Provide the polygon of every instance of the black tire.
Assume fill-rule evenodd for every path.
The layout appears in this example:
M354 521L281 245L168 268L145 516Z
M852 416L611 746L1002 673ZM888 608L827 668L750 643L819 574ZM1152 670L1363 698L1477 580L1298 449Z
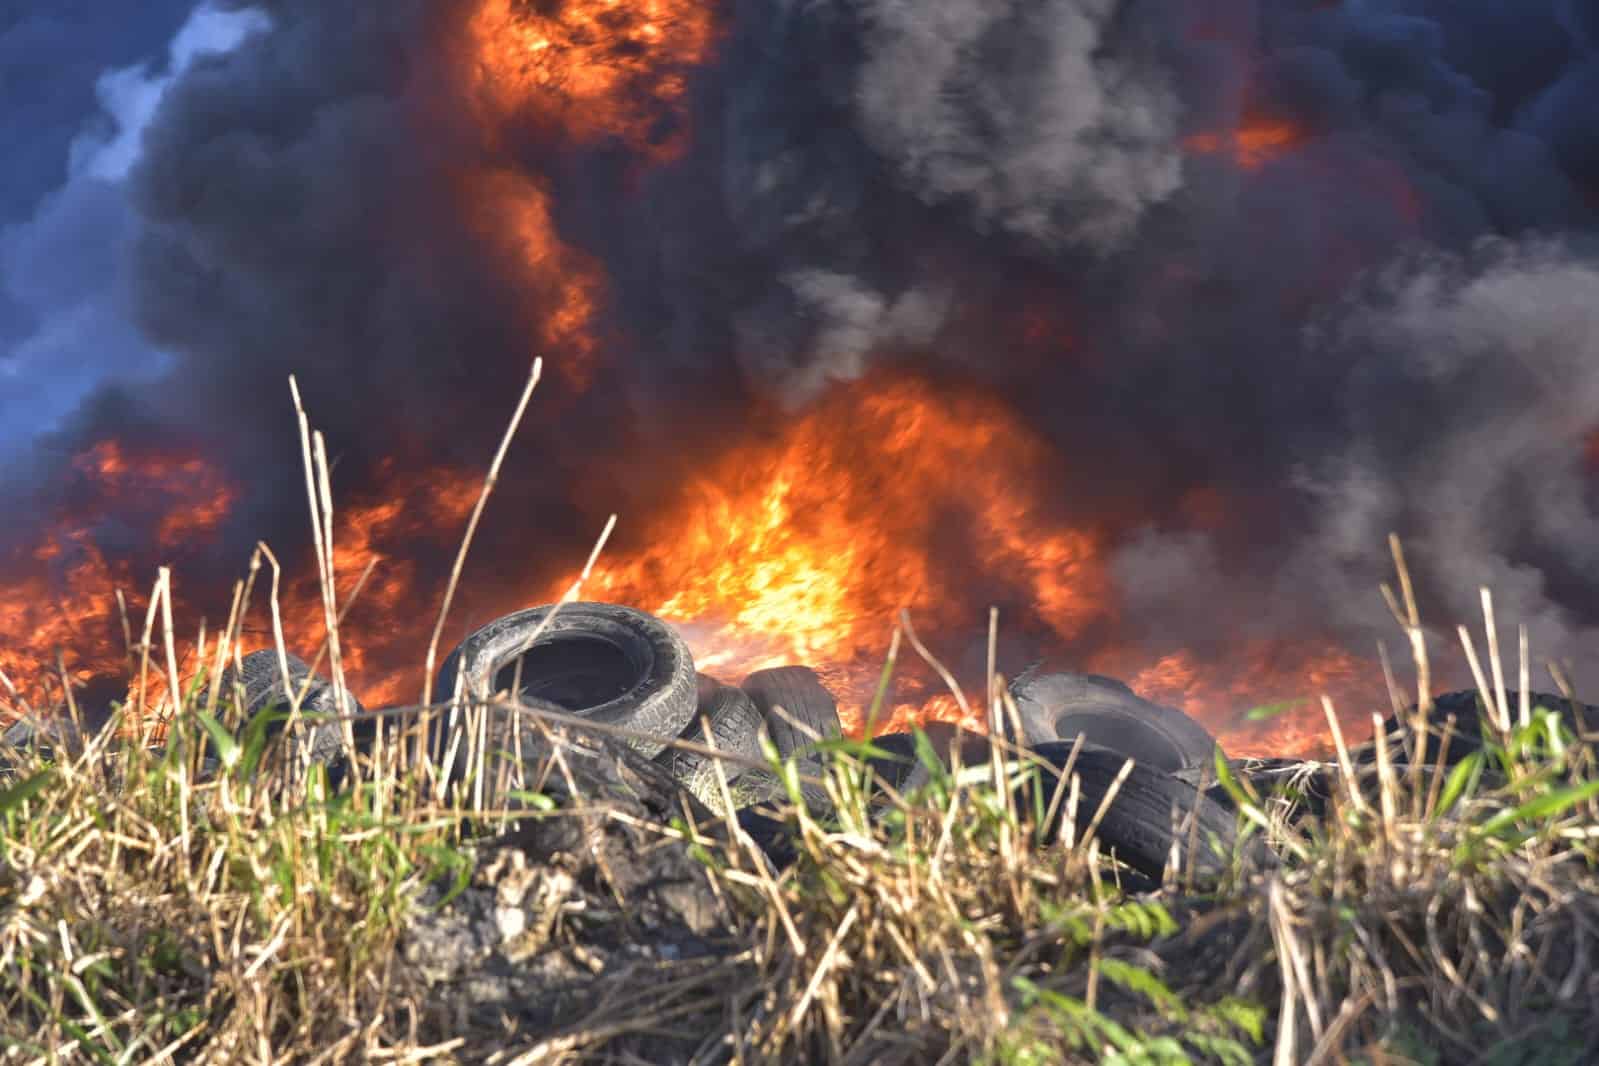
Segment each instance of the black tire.
M886 783L897 791L904 791L906 782L919 763L914 735L910 733L879 734L871 739L871 744L885 753L883 756L874 756L869 761L870 769Z
M434 689L434 701L443 704L452 700L459 677L464 698L481 701L512 685L516 670L520 668L520 694L526 701L546 703L595 722L645 733L656 739L627 739L628 744L646 757L654 757L693 720L696 703L696 683L691 653L676 629L647 613L620 605L584 602L540 606L505 615L469 634L445 660ZM535 633L553 610L554 617L535 638Z
M883 734L872 739L872 745L888 753L888 758L877 757L869 761L874 772L898 792L908 792L926 784L930 776L928 767L920 761L913 733ZM952 767L958 750L962 766L969 767L986 764L990 757L987 737L982 734L967 731L951 723L940 721L928 721L920 727L945 768Z
M1428 767L1436 763L1441 751L1445 765L1452 765L1483 746L1483 730L1486 725L1493 734L1492 718L1484 715L1480 697L1474 689L1436 696L1428 720L1428 731L1424 752L1409 752L1414 743L1409 723L1415 712L1414 705L1409 709L1404 723L1391 714L1385 721L1383 729L1388 739L1390 755L1396 762L1421 758ZM1530 697L1532 707L1546 707L1559 713L1567 729L1591 746L1599 739L1599 707L1569 702L1562 696L1534 692ZM1370 763L1376 762L1375 742L1368 742L1354 750L1355 761ZM1513 723L1518 721L1519 692L1507 691L1507 698ZM1446 735L1444 731L1451 715L1455 719L1451 732Z
M334 688L327 680L312 674L309 665L293 654L286 654L288 688L284 683L283 665L276 650L267 649L250 653L241 659L237 671L231 664L221 676L219 686L219 708L237 700L239 733L258 715L273 708L287 712L293 695L305 691L300 706L303 718L297 726L290 750L291 758L296 765L308 750L311 763L329 765L342 760L345 754L342 725ZM272 722L267 727L268 738L281 737L287 722ZM353 696L347 692L347 714L356 714L363 710Z
M812 669L801 666L789 666L756 671L745 678L740 687L751 699L761 714L770 737L780 756L803 754L814 747L817 738L827 739L839 736L842 732L836 701Z
M769 769L750 769L730 786L735 809L740 811L757 807L769 810L779 810L790 804L790 798L781 778ZM827 818L835 809L824 787L805 781L800 782L800 797L806 809L813 818ZM822 771L819 757L802 758L797 768L800 774L815 777Z
M1102 853L1111 853L1121 862L1153 880L1160 880L1175 843L1181 871L1191 872L1197 886L1212 884L1230 868L1237 839L1237 815L1172 774L1135 762L1095 832ZM1127 759L1119 752L1083 747L1071 769L1081 782L1075 823L1080 840ZM1018 787L1024 810L1048 809L1073 746L1062 741L1038 745L1031 750L1047 767ZM1062 787L1057 816L1043 829L1050 840L1058 834L1070 789L1069 779ZM1256 858L1267 859L1264 851L1256 849ZM1190 834L1191 820L1198 822Z
M1123 683L1101 676L1063 672L1020 678L1011 687L1023 731L1022 743L1029 745L1074 741L1080 733L1086 744L1134 758L1143 766L1168 772L1211 764L1218 743L1205 728L1182 712L1142 699Z
M1225 806L1184 781L1135 761L1095 831L1102 854L1112 856L1135 873L1123 879L1124 888L1135 892L1158 887L1175 844L1179 871L1202 891L1214 886L1231 868L1237 840L1237 816ZM1054 816L1040 828L1044 842L1056 841L1068 807L1070 780L1060 786L1059 803L1055 803L1057 785L1074 745L1053 741L1030 750L1040 763L1038 774L1027 775L1015 791L1020 811L1048 813L1054 802ZM1122 754L1084 746L1079 752L1071 772L1080 779L1080 792L1074 822L1081 841L1101 803L1128 759ZM780 867L794 860L795 847L785 823L757 810L740 810L739 819ZM884 769L907 771L902 782L908 790L927 769L916 760L912 734L894 734L876 738L874 743L890 753ZM948 737L934 740L934 748L946 757L958 742L963 763L974 766L987 757L983 737L950 728ZM1256 839L1248 855L1256 861L1269 864L1272 858ZM758 771L746 776L743 782L762 781L771 776ZM772 801L780 798L781 788L773 778L769 783Z
M714 747L721 751L755 760L762 759L759 737L764 720L748 695L741 689L720 683L700 675L699 698L695 716L679 739ZM722 805L716 770L717 759L700 753L668 747L655 759L672 773L673 777L713 810L720 811ZM750 767L740 763L719 760L728 783L736 782ZM710 739L704 734L707 721L710 728Z
M781 759L797 758L799 774L819 778L825 766L819 754L813 751L816 741L796 723L800 723L820 740L840 736L842 731L835 700L812 669L800 665L759 670L747 676L740 685L761 715L763 732L768 736ZM781 779L769 769L755 769L742 774L733 792L737 807L756 805L784 805L791 800ZM824 787L802 781L799 794L811 816L825 819L834 809Z

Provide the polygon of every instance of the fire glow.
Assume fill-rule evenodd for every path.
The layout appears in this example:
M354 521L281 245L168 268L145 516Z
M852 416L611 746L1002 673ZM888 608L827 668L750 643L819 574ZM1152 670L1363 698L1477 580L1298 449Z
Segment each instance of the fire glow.
M1046 517L1052 474L1062 460L991 396L891 375L837 390L776 434L734 447L683 489L675 506L646 519L643 550L606 556L582 594L649 609L682 626L702 671L735 680L752 669L789 663L814 664L839 695L847 728L860 733L897 614L903 608L937 652L982 640L985 625L984 574L1020 589L1027 619L1060 648L1072 648L1090 627L1114 625L1117 613L1104 569L1105 537L1096 529L1064 527ZM336 518L335 567L342 600L349 600L356 580L371 568L344 626L344 667L353 686L368 706L408 700L438 592L422 578L416 554L439 551L462 526L479 490L477 474L440 469L406 474L391 465L380 476L382 496L342 506ZM1246 646L1233 662L1202 664L1178 652L1130 677L1135 689L1209 719L1237 750L1314 750L1323 737L1303 716L1263 729L1222 728L1254 695L1357 691L1370 666L1337 649L1306 642ZM129 585L129 572L108 565L79 528L63 527L33 554L46 573L72 549L83 561L55 574L59 595L44 574L19 584L8 578L4 669L26 688L45 681L55 646L79 655L68 672L79 682L124 662L109 590ZM199 460L158 458L144 466L114 448L93 452L80 466L109 499L131 490L163 494L180 530L215 529L234 497ZM892 698L873 728L880 733L939 718L982 729L981 677L962 676L974 709L966 716L939 683L908 654L902 656ZM280 599L290 646L314 654L325 634L313 571L289 575ZM264 584L258 582L242 650L268 646L272 636ZM568 582L525 588L507 607L557 598ZM1132 660L1113 648L1080 665L1109 671ZM414 627L394 627L395 618L419 619ZM180 596L178 615L194 616Z
M1038 519L1036 505L1051 470L1048 449L993 400L971 392L944 393L916 380L890 380L840 389L776 438L731 451L684 491L680 507L655 519L646 538L653 546L633 558L611 561L595 576L589 594L641 606L691 627L704 669L736 677L756 668L794 662L820 664L840 691L847 726L859 729L897 611L906 608L926 631L982 632L982 609L962 587L973 571L1009 575L1029 590L1036 615L1062 643L1075 639L1108 601L1094 533L1052 526ZM904 728L934 693L919 688L917 700L896 703L889 728ZM945 716L956 710L951 699L932 713ZM957 543L960 566L946 557Z
M123 665L131 631L143 621L130 608L125 631L114 591L129 588L133 575L125 559L109 558L100 545L104 523L113 522L131 536L155 542L164 553L191 548L212 538L234 502L235 490L211 467L195 455L135 454L116 441L101 441L72 461L72 485L56 522L37 543L17 546L0 564L0 671L24 695L33 699L47 693L61 699L63 682L76 686Z
M735 439L656 514L621 516L638 527L628 549L608 552L582 595L652 610L683 628L701 670L733 681L760 667L794 663L814 665L839 695L846 727L860 733L897 615L904 609L933 650L966 664L957 673L972 701L970 714L906 651L879 733L937 718L985 727L971 652L983 646L992 591L1003 593L1000 639L1015 631L1078 668L1127 677L1135 689L1205 719L1236 753L1315 751L1326 734L1318 712L1257 728L1231 727L1227 717L1253 704L1320 693L1370 695L1371 664L1321 639L1241 642L1219 662L1183 651L1153 657L1114 637L1121 618L1108 568L1117 532L1108 521L1060 517L1060 474L1097 459L1061 453L991 393L894 371L837 386L802 412L773 412L765 431ZM74 683L126 668L127 650L112 591L147 588L156 562L172 562L217 538L241 494L200 455L140 455L116 442L102 442L76 460L83 489L38 539L0 561L0 667L31 700L59 692L58 672ZM686 0L483 0L468 22L470 88L486 142L495 143L528 124L566 144L618 141L649 166L668 165L688 141L688 75L712 52L718 30L711 6ZM452 467L410 468L390 462L336 512L334 563L341 602L369 570L342 630L343 669L369 707L413 699L443 577L419 560L449 553L477 497L482 474ZM560 235L548 185L507 156L498 167L463 168L457 187L465 220L503 250L532 306L528 350L544 353L573 393L590 387L602 355L598 324L607 296L603 267ZM1226 156L1254 172L1305 142L1308 132L1284 120L1251 117L1234 132L1191 135L1188 151ZM571 578L498 560L466 572L484 587L463 599L510 609L558 598ZM308 563L284 577L281 604L290 649L313 659L326 634L315 568ZM108 518L147 525L149 551L136 562L107 556L95 525ZM226 614L226 598L209 589L203 603L185 599L180 566L173 608L182 626L206 618L214 634ZM272 643L265 590L258 582L244 630L244 652ZM1052 312L1023 308L1026 340L1042 345L1059 332ZM1216 521L1226 502L1199 488L1185 506L1197 527ZM488 619L458 615L448 637ZM1346 706L1353 722L1370 705Z
M1308 138L1308 132L1289 120L1266 116L1247 117L1232 133L1200 132L1185 138L1184 145L1190 152L1207 155L1223 153L1229 156L1240 169L1250 172L1258 171L1274 160L1303 144Z
M611 135L656 155L669 155L681 144L680 109L689 71L703 62L712 45L715 26L711 5L690 0L561 0L532 4L501 0L484 0L471 21L470 32L482 74L482 90L503 116L531 106L581 140Z

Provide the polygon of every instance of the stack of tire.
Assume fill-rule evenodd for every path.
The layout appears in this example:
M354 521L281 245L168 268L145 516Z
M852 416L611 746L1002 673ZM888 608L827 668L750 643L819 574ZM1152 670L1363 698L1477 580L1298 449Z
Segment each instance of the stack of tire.
M763 765L765 742L783 759L797 758L802 772L819 768L815 745L842 733L835 700L812 669L794 665L756 671L734 686L695 671L690 650L673 627L642 611L603 602L534 607L502 617L471 633L444 662L433 697L442 704L459 695L481 702L496 692L518 691L524 705L542 706L601 725L662 766L712 809L725 809L728 795L747 825L772 826L755 808L784 794L780 779ZM1175 773L1211 764L1217 744L1205 729L1181 712L1142 700L1122 683L1089 674L1054 673L1022 678L1013 687L1021 734L1005 739L1032 752L1045 772L1029 778L1029 787L1048 789L1039 809L1048 809L1058 776L1068 765L1080 788L1074 814L1081 832L1098 813L1095 831L1103 850L1147 877L1159 878L1174 853L1186 868L1215 873L1227 864L1237 823L1232 812ZM892 788L913 789L929 772L915 757L915 738L901 734L876 737L878 775ZM987 738L935 724L927 732L943 759L987 760ZM827 803L821 790L806 784L803 799L817 808ZM1133 760L1104 811L1098 810L1129 759Z
M729 799L738 819L780 863L790 851L785 824L767 812L789 792L766 758L770 749L814 781L823 765L816 746L842 733L836 702L816 673L803 665L758 670L735 686L696 672L688 646L673 627L645 612L602 602L534 607L496 619L469 634L443 662L432 696L436 705L492 709L494 717L475 721L482 758L508 761L514 776L548 746L526 711L529 707L594 726L620 740L673 794L680 784L714 811L726 811ZM1020 751L1043 772L1025 777L1025 808L1058 812L1044 833L1059 831L1061 777L1075 778L1077 830L1092 828L1103 849L1150 881L1161 877L1170 860L1203 879L1228 868L1237 838L1235 813L1210 772L1219 747L1203 726L1179 711L1144 700L1119 681L1086 673L1025 674L1010 686L1017 715L1003 730L1007 759ZM334 787L350 768L349 740L362 751L404 719L365 715L348 694L342 714L332 687L299 658L260 650L223 674L221 684L244 724L267 712L266 737L292 733L271 755L290 765L323 764ZM1475 692L1437 696L1425 749L1417 752L1399 715L1385 723L1392 759L1448 766L1483 746L1483 711ZM1331 794L1332 768L1283 758L1232 763L1233 770L1267 789L1292 777L1300 814L1317 812ZM0 775L16 750L76 755L108 715L90 713L83 735L63 722L18 721L0 732ZM912 791L932 776L910 734L874 736L872 768L884 790ZM923 730L943 764L980 764L990 759L989 738L934 721ZM1534 704L1558 709L1570 733L1599 751L1599 708L1533 693ZM435 718L429 753L457 779L468 772L453 759L463 747L463 723L446 713ZM819 814L829 803L824 789L802 781L801 800ZM1368 742L1353 752L1360 781L1368 779L1376 748ZM498 778L503 766L481 760L474 770ZM302 713L287 721L281 709L297 699ZM519 700L494 704L492 695L515 691Z

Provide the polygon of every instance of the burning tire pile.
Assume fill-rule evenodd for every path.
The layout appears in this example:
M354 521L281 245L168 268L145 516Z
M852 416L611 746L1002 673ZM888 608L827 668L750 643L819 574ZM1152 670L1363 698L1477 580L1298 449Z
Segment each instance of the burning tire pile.
M836 701L813 668L797 665L757 670L734 685L695 671L688 646L671 625L639 610L600 602L530 608L495 620L470 634L447 658L433 691L435 704L491 700L495 693L516 692L524 706L573 715L621 737L639 755L652 759L710 809L724 808L722 782L746 826L758 829L769 850L782 853L782 842L760 807L785 795L780 777L763 765L768 749L813 780L823 767L816 746L843 733ZM1203 727L1180 712L1144 701L1118 681L1090 675L1057 673L1025 678L1013 686L1021 735L1008 738L1037 757L1049 783L1069 767L1081 790L1074 808L1083 831L1097 811L1101 845L1137 873L1157 881L1176 848L1189 865L1213 874L1222 867L1234 834L1233 815L1212 797L1173 774L1210 765L1217 743ZM930 769L918 761L912 734L898 733L874 737L876 776L891 788L912 789L928 780ZM928 734L944 764L980 765L989 759L987 737L938 723ZM812 809L826 809L826 793L814 780L801 783L801 795ZM1202 828L1191 856L1179 832L1193 821ZM1079 735L1084 749L1072 756Z
M673 625L643 611L610 603L584 602L534 607L500 617L471 632L444 660L435 681L426 752L450 781L520 778L525 768L550 756L553 734L589 738L588 754L605 753L628 764L632 781L651 782L658 810L673 810L671 791L690 795L703 813L732 813L774 861L783 864L793 853L780 808L793 794L780 771L793 762L799 796L815 815L828 813L820 746L843 735L837 702L815 670L801 664L756 670L735 684L695 671L691 650ZM1234 856L1239 833L1231 794L1215 780L1220 745L1202 725L1181 711L1142 699L1123 682L1089 673L1025 673L1008 686L1014 711L999 746L1007 759L1020 757L1040 770L1018 787L1026 807L1047 813L1046 836L1060 833L1065 809L1122 865L1128 887L1155 887L1175 864L1203 882L1220 876ZM306 716L286 743L271 744L265 765L322 764L335 788L347 778L351 760L333 687L295 655L262 650L247 655L221 678L222 692L237 695L240 723L287 704L292 686ZM936 765L976 767L990 762L990 737L934 720L923 727L927 748L910 732L872 736L868 766L881 797L910 793L931 782ZM1296 816L1322 811L1336 766L1287 758L1228 761L1231 772L1267 792L1280 782L1292 783ZM1481 745L1476 693L1453 693L1436 700L1422 769L1449 767ZM2 745L80 752L86 740L63 722L22 720L0 735ZM408 716L399 709L368 715L351 696L344 708L357 754L369 755L380 737L398 737ZM1579 737L1599 734L1599 710L1568 703L1568 724ZM1400 771L1411 761L1403 728L1389 719L1391 762ZM1370 742L1352 752L1360 777L1375 777L1376 749ZM280 740L285 724L273 714L265 733ZM89 725L103 724L106 715L90 712ZM483 752L472 767L463 751ZM1271 861L1256 841L1255 859ZM1074 800L1062 804L1069 781Z
M490 777L508 760L512 773L549 753L550 724L567 725L572 733L606 737L635 764L648 759L647 779L688 792L709 812L725 812L724 784L738 820L779 865L793 854L785 826L775 815L789 792L768 755L796 763L800 796L814 813L825 814L830 802L818 779L824 765L817 747L843 734L836 700L815 670L802 664L757 670L735 684L695 671L691 651L673 625L642 611L614 604L586 602L534 607L498 618L472 632L445 658L433 688L435 708L478 706L495 710L485 761L472 771ZM1215 779L1219 743L1201 724L1180 711L1144 700L1121 681L1088 673L1024 674L1009 685L1015 713L1001 745L1008 758L1020 756L1040 769L1020 787L1026 805L1050 814L1045 833L1059 833L1067 781L1072 781L1077 834L1092 828L1102 850L1122 863L1128 886L1154 887L1173 864L1202 881L1220 876L1233 857L1239 833L1232 797ZM1266 792L1284 780L1293 783L1298 815L1320 813L1335 765L1288 759L1247 759L1228 762L1233 772ZM1428 767L1451 765L1479 745L1475 693L1440 696L1424 760ZM915 735L898 731L871 738L870 770L881 793L909 793L930 782L934 770L919 755ZM283 701L282 664L273 650L245 656L240 682L245 718ZM922 730L943 767L985 765L991 757L989 737L934 720ZM326 765L338 782L348 763L336 725L308 726L285 750ZM429 751L452 779L464 780L460 720L445 712L430 725ZM332 687L291 654L286 668L312 715L335 711ZM1599 711L1571 705L1569 723L1579 736L1599 730ZM381 717L354 714L357 749L372 747ZM1393 763L1402 771L1408 762L1397 721L1389 720ZM1377 756L1369 743L1354 750L1355 763L1374 778ZM1255 859L1271 861L1256 841Z
M432 690L437 715L429 726L428 751L451 779L464 780L463 717L445 709L475 707L493 712L485 759L470 772L492 778L509 759L511 773L549 751L549 726L565 725L574 733L603 737L653 765L712 812L726 811L723 784L739 820L777 862L789 852L777 810L788 789L768 755L795 762L802 800L818 814L829 806L817 746L843 734L836 700L813 668L797 665L757 670L734 684L697 672L685 640L668 622L632 608L602 602L533 607L498 618L470 633L444 660ZM1073 806L1081 833L1097 813L1096 836L1136 876L1157 882L1174 854L1186 867L1214 874L1224 867L1234 836L1234 814L1200 786L1217 744L1204 727L1180 712L1145 701L1117 680L1085 674L1053 673L1021 678L1011 686L1018 717L1005 738L1008 752L1029 751L1041 771L1025 787L1047 793L1027 798L1044 810L1063 808L1054 786L1064 772L1077 779ZM332 687L291 654L286 673L312 718L280 752L289 758L325 764L337 784L348 768ZM913 734L893 733L873 737L870 767L882 792L911 792L929 781L934 770L919 758ZM272 649L246 655L236 679L244 720L285 702L284 663ZM924 733L944 766L986 764L990 757L988 737L941 722L928 722ZM356 748L368 750L397 717L365 714L353 706Z

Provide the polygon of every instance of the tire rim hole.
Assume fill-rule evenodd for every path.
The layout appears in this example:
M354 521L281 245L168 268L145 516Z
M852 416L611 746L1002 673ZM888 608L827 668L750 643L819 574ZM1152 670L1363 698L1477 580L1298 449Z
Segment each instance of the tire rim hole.
M623 697L643 680L644 672L628 653L610 641L591 636L577 635L542 640L531 649L500 667L495 676L494 691L509 690L517 681L517 672L520 665L520 693L523 698L546 701L571 712L589 710Z

